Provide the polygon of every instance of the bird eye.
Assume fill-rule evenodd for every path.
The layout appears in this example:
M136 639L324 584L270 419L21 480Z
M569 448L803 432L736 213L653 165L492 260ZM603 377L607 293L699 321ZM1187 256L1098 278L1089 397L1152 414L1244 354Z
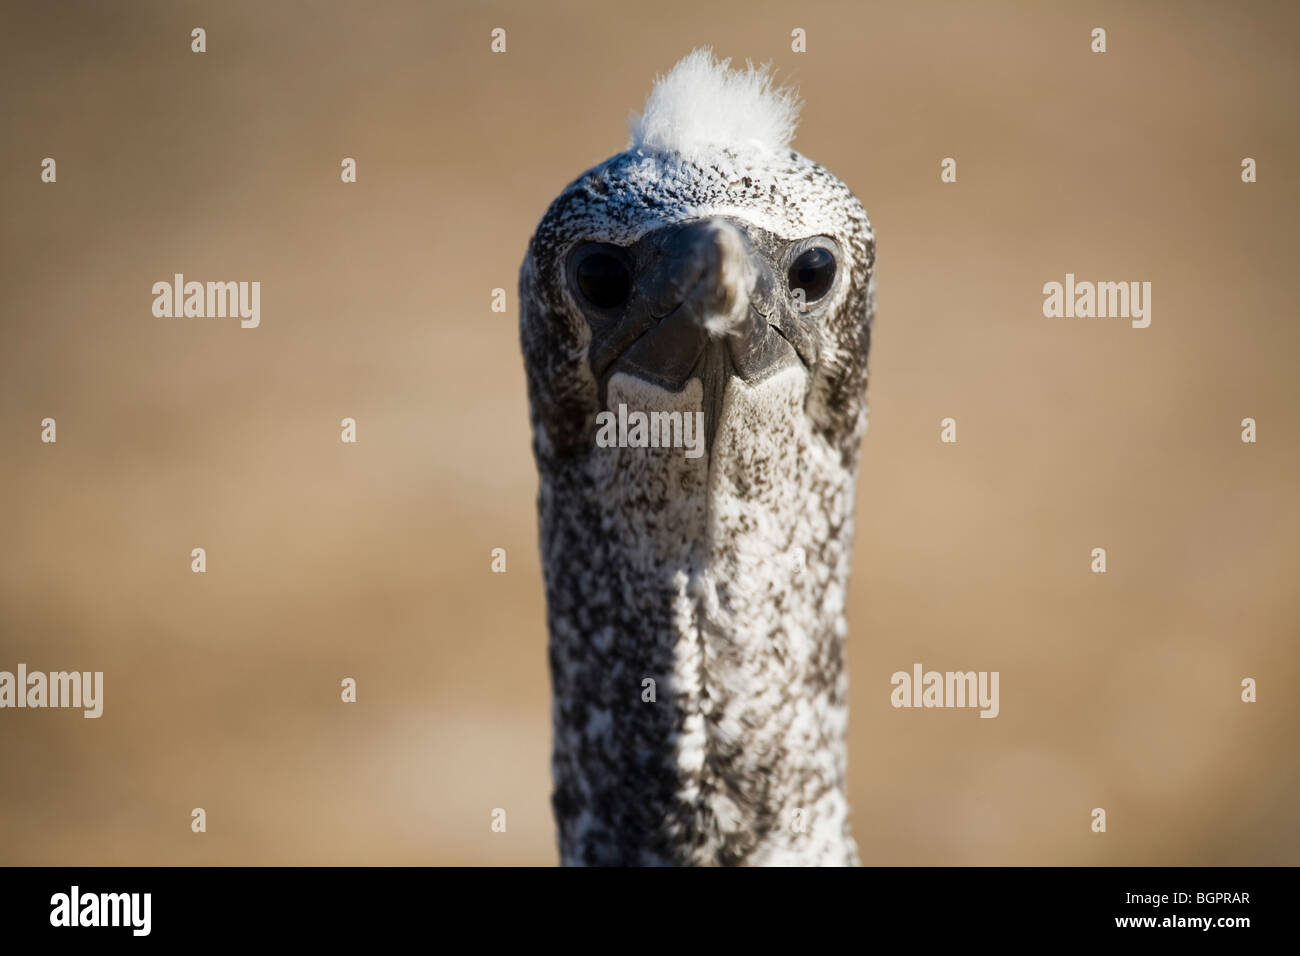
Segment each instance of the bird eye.
M802 290L804 302L813 302L823 297L830 289L836 274L836 264L834 256L827 248L815 247L804 251L791 265L788 272L788 280L791 290Z
M592 250L578 262L574 271L574 280L583 297L593 306L604 309L613 308L623 304L629 296L631 285L630 271L622 258L608 251Z

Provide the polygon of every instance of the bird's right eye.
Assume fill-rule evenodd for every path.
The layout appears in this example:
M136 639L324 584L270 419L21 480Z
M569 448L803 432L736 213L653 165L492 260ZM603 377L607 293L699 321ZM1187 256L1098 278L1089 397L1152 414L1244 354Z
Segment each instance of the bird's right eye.
M836 269L835 257L829 250L820 246L816 246L805 251L792 263L788 271L788 279L791 290L801 292L804 302L813 302L823 297L830 289L835 277Z
M574 280L582 296L589 304L602 309L616 308L628 300L631 288L631 277L629 269L622 258L610 251L596 249L588 252L579 260L574 271Z

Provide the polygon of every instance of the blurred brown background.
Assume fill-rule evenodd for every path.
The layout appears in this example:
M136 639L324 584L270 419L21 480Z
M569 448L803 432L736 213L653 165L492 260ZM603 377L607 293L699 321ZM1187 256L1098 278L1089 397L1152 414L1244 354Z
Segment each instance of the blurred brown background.
M1286 4L651 3L621 4L217 3L7 4L1 30L3 347L0 351L0 669L105 671L105 716L53 710L0 711L0 863L551 863L548 675L515 281L528 236L551 198L578 173L617 151L655 76L696 45L776 65L808 101L795 146L832 169L862 197L878 233L880 291L850 614L851 798L864 860L892 864L1300 863L1300 652L1296 236L1300 14ZM1001 671L1001 717L981 721L972 710L893 710L888 676L912 666ZM178 271L193 279L262 281L262 327L243 331L235 320L153 318L151 285ZM1081 279L1152 281L1153 323L1042 317L1042 285L1069 271ZM939 420L957 418L959 444L939 443ZM1091 548L1108 549L1109 574L1089 573ZM489 30L507 28L508 54L489 53ZM359 703L339 703L342 677L358 679ZM359 444L339 442L342 417L357 418ZM508 574L490 574L491 548L508 549ZM509 313L489 311L491 288L509 290ZM1239 701L1242 677L1259 680L1259 703ZM1107 28L1109 53L1089 52L1092 27ZM359 183L339 182L342 157L357 158ZM1258 159L1259 183L1239 181L1243 156ZM1240 443L1244 416L1258 419L1259 444ZM939 162L955 156L959 182L940 184ZM58 419L58 444L39 442L43 417ZM190 833L190 808L207 809L208 833ZM191 548L207 548L208 573L190 573ZM508 809L508 833L490 832L492 808ZM1105 836L1088 829L1095 806L1110 814ZM57 184L39 182L43 157L57 159ZM808 30L808 53L790 52L792 28ZM190 53L193 27L207 29L207 53Z

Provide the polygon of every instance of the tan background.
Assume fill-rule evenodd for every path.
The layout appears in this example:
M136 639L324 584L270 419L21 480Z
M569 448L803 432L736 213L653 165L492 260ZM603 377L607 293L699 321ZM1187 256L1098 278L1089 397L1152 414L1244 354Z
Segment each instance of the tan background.
M549 702L531 458L513 286L529 233L551 199L576 174L624 147L626 119L660 73L695 45L775 64L808 100L796 146L836 172L862 197L878 232L880 293L850 612L851 792L857 837L866 861L891 864L1300 863L1300 652L1296 228L1300 17L1282 4L971 4L527 3L490 5L222 3L8 4L1 35L3 347L0 351L0 669L106 671L106 714L96 722L69 711L0 711L0 861L11 863L553 863L548 797ZM888 676L919 661L928 668L1000 670L1002 715L891 709ZM150 285L179 271L194 279L262 281L262 324L152 317ZM1122 320L1042 318L1042 284L1077 277L1153 282L1153 325L1139 332ZM509 314L489 312L489 289L509 288ZM1089 53L1089 30L1108 28L1110 53ZM359 184L339 183L341 157L358 159ZM342 677L358 678L360 703L339 703ZM958 419L958 445L937 441L942 417ZM489 551L508 548L509 573L489 574ZM339 442L342 417L359 420L359 445ZM1259 703L1239 702L1241 677L1259 679ZM494 26L508 28L508 54L487 52ZM1088 572L1094 546L1108 548L1109 574ZM58 445L39 443L42 417L58 419ZM1259 420L1259 444L1239 442L1242 417ZM938 182L942 157L958 159L958 184ZM1259 160L1259 183L1240 183L1241 157ZM1089 832L1092 807L1109 810L1109 833ZM58 184L38 181L43 156L57 158ZM808 30L808 54L789 52L792 27ZM194 546L208 549L208 574L189 572ZM208 29L208 53L190 53L192 27ZM508 833L490 832L491 808L508 809ZM208 833L189 832L194 806L208 810Z

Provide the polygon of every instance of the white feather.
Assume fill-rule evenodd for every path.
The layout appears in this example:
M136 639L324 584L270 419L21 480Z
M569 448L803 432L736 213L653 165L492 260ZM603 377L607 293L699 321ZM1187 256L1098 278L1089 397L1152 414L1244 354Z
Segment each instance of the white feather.
M629 149L696 154L721 147L737 152L749 150L774 151L788 148L795 131L801 102L793 88L775 85L769 66L746 65L744 70L730 68L730 59L716 60L710 48L700 48L683 57L665 76L660 77L647 99L643 114L631 117Z

